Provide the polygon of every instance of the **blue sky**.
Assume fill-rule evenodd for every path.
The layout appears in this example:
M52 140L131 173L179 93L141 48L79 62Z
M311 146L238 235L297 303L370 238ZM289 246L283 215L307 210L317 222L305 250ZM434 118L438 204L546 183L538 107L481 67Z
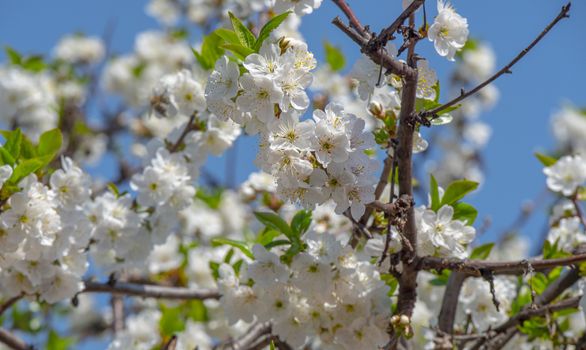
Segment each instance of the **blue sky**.
M485 185L471 200L480 210L480 217L489 216L494 220L489 236L499 232L513 221L522 202L536 197L545 186L540 165L532 156L534 151L551 148L553 141L549 125L551 113L566 101L586 107L583 83L586 77L586 71L583 67L586 50L586 41L580 34L586 33L586 3L577 1L572 5L571 18L563 21L525 58L513 70L513 74L502 77L496 84L501 94L499 104L481 118L493 127L493 136L485 152L487 168ZM0 46L9 45L20 51L30 53L48 53L62 35L73 32L102 35L109 23L116 23L112 46L114 52L123 53L132 49L135 35L141 31L158 27L157 22L144 13L145 1L124 1L110 0L90 1L60 0L46 1L20 0L0 2ZM454 0L454 4L459 13L468 18L472 36L489 42L496 53L498 66L504 65L532 40L557 13L565 2L553 1L515 0L471 1ZM305 17L301 28L310 48L319 59L323 56L322 41L327 40L341 47L351 64L359 55L357 47L329 22L341 12L329 0L324 0L322 7L312 15ZM350 4L364 24L369 24L373 30L378 30L392 21L400 9L401 1L363 0L349 0ZM254 140L239 140L237 163L237 180L243 180L254 168L252 164ZM452 63L434 54L431 43L425 42L418 45L418 53L428 58L441 77L449 73ZM211 172L223 177L225 160L211 159L208 166ZM537 237L542 219L527 230L528 235ZM429 1L429 13L435 14L435 1Z
M500 91L500 100L496 107L481 117L493 127L493 136L484 154L487 168L485 185L470 199L480 210L480 218L491 216L493 224L483 240L493 237L511 224L525 200L535 198L543 189L545 184L540 165L533 156L533 151L550 149L554 144L550 128L550 116L565 100L580 106L586 106L584 59L586 55L586 2L576 1L573 5L570 18L563 21L525 58L513 68L513 74L502 77L496 84ZM110 22L116 23L112 46L114 52L123 53L132 49L135 35L141 31L158 27L157 23L144 13L145 1L96 0L92 1L66 0L39 1L27 0L2 0L0 4L0 46L9 45L20 51L28 53L48 53L62 35L77 31L100 36ZM563 1L509 0L476 1L453 0L454 4L459 13L468 18L471 35L489 42L497 56L497 66L504 65L532 40L559 11ZM319 59L323 57L322 42L327 40L341 47L351 64L359 55L358 47L331 24L331 20L341 12L328 0L324 0L322 7L312 15L304 17L302 30L310 48ZM401 1L365 0L348 0L362 22L369 25L375 31L390 23L401 9ZM240 140L236 165L237 179L241 182L253 169L253 140ZM425 41L419 45L419 54L430 59L430 65L439 71L440 78L450 71L452 63L436 55L431 44ZM538 214L523 232L534 241L539 237L546 216ZM211 172L223 176L225 160L212 159L208 166ZM429 12L435 15L435 1L429 1ZM0 61L5 60L2 52Z

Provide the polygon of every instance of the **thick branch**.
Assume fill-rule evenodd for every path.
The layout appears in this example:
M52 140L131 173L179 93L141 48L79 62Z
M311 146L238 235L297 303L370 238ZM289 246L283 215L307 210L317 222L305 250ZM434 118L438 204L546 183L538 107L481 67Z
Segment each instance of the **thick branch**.
M464 274L459 272L455 272L450 275L446 289L443 297L441 309L438 318L438 330L446 334L452 334L453 332L454 324L460 292L463 284L467 276Z
M31 345L27 344L21 339L2 328L0 328L0 343L2 343L14 350L32 350L35 348Z
M211 299L219 299L221 295L217 290L196 290L187 288L137 284L129 283L123 283L119 282L114 284L90 282L85 282L85 288L81 293L88 293L92 292L97 293L109 293L115 295L123 295L166 299L191 300L194 299L200 300Z
M566 4L568 5L563 6L560 12L557 16L533 41L510 62L495 74L471 90L467 92L462 91L461 95L442 105L430 110L421 113L421 117L426 117L430 116L433 118L437 118L439 114L438 113L456 104L470 96L473 95L485 87L504 74L511 73L510 69L530 51L560 20L567 17L570 9L571 3Z
M543 260L540 259L530 260L508 261L500 262L465 260L449 258L421 257L419 263L420 270L441 270L446 269L460 272L466 275L478 277L482 277L482 273L490 272L494 274L521 274L526 272L531 268L536 271L551 269L555 267L572 265L586 261L586 253L582 253L563 258Z

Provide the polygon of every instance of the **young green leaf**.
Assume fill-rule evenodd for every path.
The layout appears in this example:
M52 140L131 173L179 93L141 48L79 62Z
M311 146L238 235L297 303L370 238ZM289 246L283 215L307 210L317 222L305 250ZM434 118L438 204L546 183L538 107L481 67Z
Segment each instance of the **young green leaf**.
M329 43L330 42L325 41L324 43L325 55L325 59L328 64L333 71L339 71L343 69L345 65L345 58L340 48L336 47Z
M223 44L221 48L231 51L238 59L243 60L249 55L255 52L251 49L247 47L240 44Z
M61 131L57 128L45 132L40 136L39 141L37 148L37 152L39 156L56 155L59 151L61 147L62 143L62 135Z
M546 167L549 167L553 165L557 162L557 159L554 158L538 152L535 152L534 154L539 161Z
M260 31L258 37L255 42L254 47L255 52L258 52L262 46L263 42L270 36L271 32L275 30L287 17L292 11L288 11L278 15L274 17L266 23Z
M3 132L3 136L7 139L3 147L15 160L19 158L20 154L23 137L21 130L18 127L16 130L4 133Z
M273 213L267 212L254 212L255 215L258 220L266 226L273 229L285 234L291 241L295 235L287 223L279 216Z
M465 222L469 225L473 225L477 217L478 213L477 209L471 205L467 203L462 202L458 202L452 205L454 210L453 220L461 220Z
M441 202L440 207L444 205L451 205L462 199L466 194L477 189L479 183L467 180L456 180L449 185L444 194Z
M236 248L240 250L243 254L252 259L254 259L254 256L250 250L245 242L235 240L221 237L217 238L214 238L211 242L213 246L228 245Z
M226 43L231 44L240 44L240 39L239 41L238 37L234 31L224 28L219 28L214 31L217 35L221 37Z
M300 236L304 234L308 229L311 224L312 216L312 212L308 210L299 210L293 218L291 222L291 228L296 235Z
M196 58L202 67L207 70L213 69L217 60L224 54L224 50L221 46L224 41L216 32L213 32L208 35L204 37L201 48L201 50L199 53L193 49L192 50Z
M163 336L170 336L185 329L185 323L182 311L182 306L172 307L168 307L161 304L161 310L162 314L159 323L159 329Z
M11 47L9 46L5 46L5 52L11 64L16 65L20 65L22 61L22 55L15 50Z
M488 258L495 244L493 243L486 243L488 244L481 245L473 249L473 250L470 256L470 259L480 260L484 260Z
M10 153L10 152L5 149L4 147L0 147L0 165L8 165L13 166L16 160L14 158Z
M439 186L433 174L430 174L430 190L431 204L431 208L435 213L440 207Z
M47 164L46 158L35 158L31 159L27 159L21 162L15 167L12 175L10 179L9 178L9 183L13 184L17 184L24 178L40 169Z
M233 26L234 31L240 42L244 46L253 50L254 50L256 39L253 33L235 16L229 11L229 16Z

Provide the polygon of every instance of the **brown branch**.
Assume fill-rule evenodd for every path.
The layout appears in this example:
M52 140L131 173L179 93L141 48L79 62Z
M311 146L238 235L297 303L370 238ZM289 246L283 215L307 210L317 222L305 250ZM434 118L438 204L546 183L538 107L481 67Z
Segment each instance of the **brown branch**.
M196 130L196 126L194 124L196 116L196 113L193 113L190 117L190 118L185 127L183 131L175 143L169 147L169 152L173 153L177 151L183 142L185 138L189 133L190 132Z
M368 50L369 40L358 33L343 23L339 17L337 17L331 22L340 29L361 47L361 51L363 52L376 63L381 65L390 72L398 75L404 77L408 76L412 78L417 72L404 63L394 59L382 50Z
M492 76L468 92L461 91L461 95L442 105L419 114L423 118L430 116L434 119L440 116L438 113L456 104L470 96L473 95L485 87L504 74L511 74L511 68L520 60L561 20L568 17L568 13L570 9L571 3L569 3L562 7L560 12L553 21L549 23L545 29L532 41L530 45L520 52L514 59Z
M541 306L536 308L529 308L522 311L512 317L507 321L495 329L496 332L501 332L511 327L521 324L526 320L528 320L533 317L542 316L546 314L566 309L579 307L580 297L574 297L559 302L554 304Z
M110 301L111 306L112 310L112 324L111 326L114 334L118 334L122 332L125 328L125 321L124 302L123 298L119 295L113 294Z
M219 299L221 295L217 290L198 290L186 288L154 285L126 283L118 282L113 284L103 283L99 283L88 281L85 284L85 289L80 293L109 293L115 295L122 295L157 298L163 299L192 300Z
M348 19L351 27L355 29L361 36L365 37L369 37L370 35L365 29L360 22L356 16L353 11L346 2L345 0L332 0L344 13Z
M586 253L582 253L563 258L544 260L540 259L497 262L476 260L466 260L450 258L421 257L418 266L421 270L441 270L446 269L460 272L469 276L482 277L483 273L504 274L523 274L531 268L536 271L545 270L562 266L569 266L586 261Z
M16 350L32 350L35 348L31 345L26 344L23 340L12 334L3 328L0 328L0 343L3 343L11 349Z
M413 119L415 108L416 93L418 77L417 68L417 61L414 54L415 41L410 46L407 60L412 73L405 76L405 80L401 95L402 104L399 116L399 125L397 134L398 142L395 156L397 160L399 192L399 196L413 198L412 180L413 176L412 162L413 146L413 137L415 126ZM401 253L401 259L403 263L403 269L399 283L399 292L396 315L405 315L410 319L414 309L417 298L417 276L419 271L416 260L417 234L413 204L406 210L406 221L401 230L403 242ZM387 347L392 349L396 347L401 336L398 332L392 329L391 338ZM410 328L406 331L412 332Z
M544 292L535 299L534 305L538 306L543 306L549 304L563 293L567 289L576 283L580 278L579 270L575 269L571 269L565 273L546 288ZM508 321L497 328L501 332L497 336L490 339L480 339L471 349L479 349L483 348L494 349L500 349L518 332L518 328L514 327L517 323L511 323L509 327L502 327L510 321ZM526 306L520 313L527 311L530 307Z
M423 4L425 0L414 0L395 20L391 25L381 31L377 37L372 39L372 44L373 48L384 46L387 42L393 38L395 33L404 22L408 18Z
M446 334L452 334L453 332L454 324L460 292L463 284L467 276L464 274L459 272L455 272L450 275L443 297L441 309L438 318L438 330Z
M21 299L22 299L24 295L22 294L20 295L18 295L9 299L1 305L0 306L0 316L2 315L10 308Z
M582 224L585 230L586 228L586 219L583 213L579 201L578 203L577 193L572 199L576 213L576 215L579 219Z

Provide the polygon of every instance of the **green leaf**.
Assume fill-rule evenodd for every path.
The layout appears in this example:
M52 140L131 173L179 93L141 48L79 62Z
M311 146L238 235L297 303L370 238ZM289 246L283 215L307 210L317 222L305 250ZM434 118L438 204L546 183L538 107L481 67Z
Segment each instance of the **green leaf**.
M493 243L486 243L488 244L481 245L473 249L469 259L484 260L488 258L495 244Z
M185 329L185 325L184 318L182 314L182 306L172 307L173 308L167 307L162 304L161 303L160 307L162 314L159 323L159 329L161 333L164 337L168 337L172 335Z
M230 12L228 12L231 21L233 26L234 31L240 42L244 46L253 50L254 50L256 39L253 33L235 16Z
M220 237L218 238L214 238L211 242L214 247L222 245L228 245L236 248L240 250L243 254L252 259L254 259L254 256L248 247L248 246L245 242L231 239L227 238Z
M7 139L3 147L6 151L10 153L15 160L19 158L20 154L21 146L23 137L22 136L21 130L18 128L15 130L7 133L3 135Z
M216 61L224 54L224 50L221 46L224 40L220 36L214 32L204 37L201 48L201 52L197 52L194 48L192 50L196 58L202 67L207 70L214 68Z
M444 194L441 202L440 207L444 205L451 205L455 203L464 197L468 193L477 189L479 184L475 182L467 180L456 180L449 185Z
M311 224L312 218L312 212L308 210L299 210L293 218L291 222L291 228L296 235L301 236L306 232Z
M430 190L431 204L431 208L435 213L440 208L439 187L437 182L433 174L430 174Z
M59 151L61 147L62 143L62 135L61 131L57 128L50 130L45 132L40 136L39 141L37 148L37 153L41 156L52 155L56 155Z
M242 60L244 60L246 57L254 52L253 50L247 47L240 44L224 44L223 43L222 48L228 50L234 54L238 58Z
M265 246L270 243L277 237L281 235L281 233L280 232L270 228L266 227L265 229L261 231L256 240L256 243L258 243L264 246Z
M73 343L73 339L72 339L68 337L61 337L56 331L52 330L51 330L48 335L46 346L46 350L65 350L70 349L70 347Z
M460 220L464 221L469 225L473 225L477 217L478 213L477 209L473 206L467 203L459 202L452 205L454 209L454 213L453 218L455 220Z
M24 178L40 169L48 163L45 158L35 158L31 159L27 159L21 162L15 167L12 175L8 182L13 184L17 184Z
M269 243L265 245L265 249L269 250L275 247L286 245L290 245L292 243L288 240L274 240L276 241L269 242Z
M16 65L20 65L22 60L22 55L15 50L11 47L9 46L5 46L4 48L6 55L8 58L11 64Z
M265 24L260 31L258 37L255 42L254 47L255 52L258 52L262 46L263 42L270 36L271 32L275 30L287 17L292 11L288 11L274 17Z
M234 31L224 28L220 28L216 30L215 29L215 33L223 39L226 43L231 44L240 44L238 37Z
M333 71L339 71L343 69L345 65L345 58L341 49L330 44L329 42L325 41L324 43L325 55L325 59L328 64Z
M16 160L14 158L10 153L10 152L3 147L0 147L0 165L4 165L6 164L12 166L13 166Z
M553 165L557 162L557 159L554 158L538 152L535 152L534 154L537 158L545 167L549 167Z
M258 220L266 226L273 229L278 231L284 234L291 240L294 236L293 232L289 226L281 217L276 214L268 212L255 212L254 214Z
M197 322L205 322L209 320L207 309L202 300L188 300L184 305L184 309L187 317Z
M34 56L27 57L21 64L22 68L29 71L36 73L40 72L46 69L47 65L44 61L42 56L38 55L32 55Z

